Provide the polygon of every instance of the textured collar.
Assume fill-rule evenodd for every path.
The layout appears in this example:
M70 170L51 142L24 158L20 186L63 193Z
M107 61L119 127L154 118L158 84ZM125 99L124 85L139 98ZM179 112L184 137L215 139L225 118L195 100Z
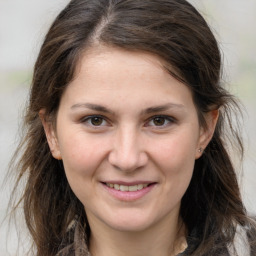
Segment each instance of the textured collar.
M82 227L78 223L74 222L68 231L68 236L71 237L73 242L68 245L64 245L55 256L91 256L88 247L88 241L83 227ZM223 248L220 255L226 256L230 255L249 256L250 254L248 240L246 232L243 228L239 227L238 226L234 242L235 243L227 248ZM186 241L185 237L181 237L176 241L178 242L175 246L175 254L178 256L185 256L190 254L194 247L197 243L194 238L196 237L195 230L188 236L187 241ZM234 254L235 250L237 252Z
M73 234L73 243L70 244L61 249L56 255L57 256L91 256L91 254L89 252L87 244L87 239L84 231L79 224L74 224L70 229L68 232L71 237Z
M67 235L72 236L73 236L73 242L70 244L61 249L56 255L57 256L91 256L91 255L88 248L88 243L86 235L83 228L78 224L77 223L73 223L70 228L68 232L69 234ZM181 237L176 241L175 248L175 254L176 256L181 255L179 256L184 255L183 253L186 249L188 245L187 244L185 237Z

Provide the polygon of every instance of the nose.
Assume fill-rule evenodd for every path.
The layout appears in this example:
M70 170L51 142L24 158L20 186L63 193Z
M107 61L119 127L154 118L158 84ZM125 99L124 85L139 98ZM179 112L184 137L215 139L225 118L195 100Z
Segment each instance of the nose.
M119 170L127 172L131 172L140 168L147 164L148 158L146 151L144 149L142 139L138 132L134 131L130 129L123 129L117 133L113 141L111 152L109 154L109 163Z

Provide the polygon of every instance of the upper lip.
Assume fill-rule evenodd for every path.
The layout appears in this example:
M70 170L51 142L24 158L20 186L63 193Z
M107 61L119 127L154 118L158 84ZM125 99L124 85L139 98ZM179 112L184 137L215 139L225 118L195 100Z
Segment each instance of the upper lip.
M108 180L101 183L117 184L127 186L131 186L141 184L149 184L156 183L156 182L145 180L141 180L129 182L118 180Z

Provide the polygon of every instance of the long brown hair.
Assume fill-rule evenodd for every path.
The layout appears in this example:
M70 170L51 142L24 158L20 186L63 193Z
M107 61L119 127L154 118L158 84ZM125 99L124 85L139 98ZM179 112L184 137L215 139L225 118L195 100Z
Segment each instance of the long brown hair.
M188 229L190 246L187 255L221 255L228 245L233 243L236 227L240 225L246 229L250 240L255 239L255 231L252 227L253 223L247 215L241 199L236 174L232 164L227 146L230 138L233 146L236 144L241 156L243 152L243 148L239 134L233 126L231 120L231 110L240 111L236 101L223 87L221 78L222 68L221 54L215 38L204 19L193 6L184 0L72 0L62 12L57 17L46 36L35 65L30 97L25 119L26 134L17 152L22 152L21 157L16 160L17 165L13 168L18 175L16 186L25 178L26 186L19 202L23 204L26 223L35 245L38 256L48 256L55 255L60 248L72 242L72 238L68 237L66 232L71 222L75 220L82 226L87 226L86 233L89 237L89 228L83 206L73 193L67 181L61 161L56 160L52 156L48 146L43 127L38 114L41 109L45 109L47 118L54 122L62 94L73 78L75 70L80 58L85 50L96 44L118 47L133 51L142 51L155 54L163 59L167 71L191 89L201 125L206 125L202 115L214 107L220 109L220 115L214 135L212 139L201 158L196 161L193 176L189 187L182 200L181 207L181 215ZM251 251L256 253L252 243Z

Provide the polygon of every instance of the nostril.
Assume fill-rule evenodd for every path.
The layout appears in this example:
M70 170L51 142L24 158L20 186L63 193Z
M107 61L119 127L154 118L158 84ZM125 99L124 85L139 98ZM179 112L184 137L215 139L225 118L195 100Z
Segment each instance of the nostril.
M133 171L146 165L148 158L147 154L144 151L142 147L138 137L134 135L131 135L131 132L126 131L128 132L120 138L120 137L116 138L116 141L113 142L113 147L111 151L109 153L108 158L109 162L115 169L123 171Z

